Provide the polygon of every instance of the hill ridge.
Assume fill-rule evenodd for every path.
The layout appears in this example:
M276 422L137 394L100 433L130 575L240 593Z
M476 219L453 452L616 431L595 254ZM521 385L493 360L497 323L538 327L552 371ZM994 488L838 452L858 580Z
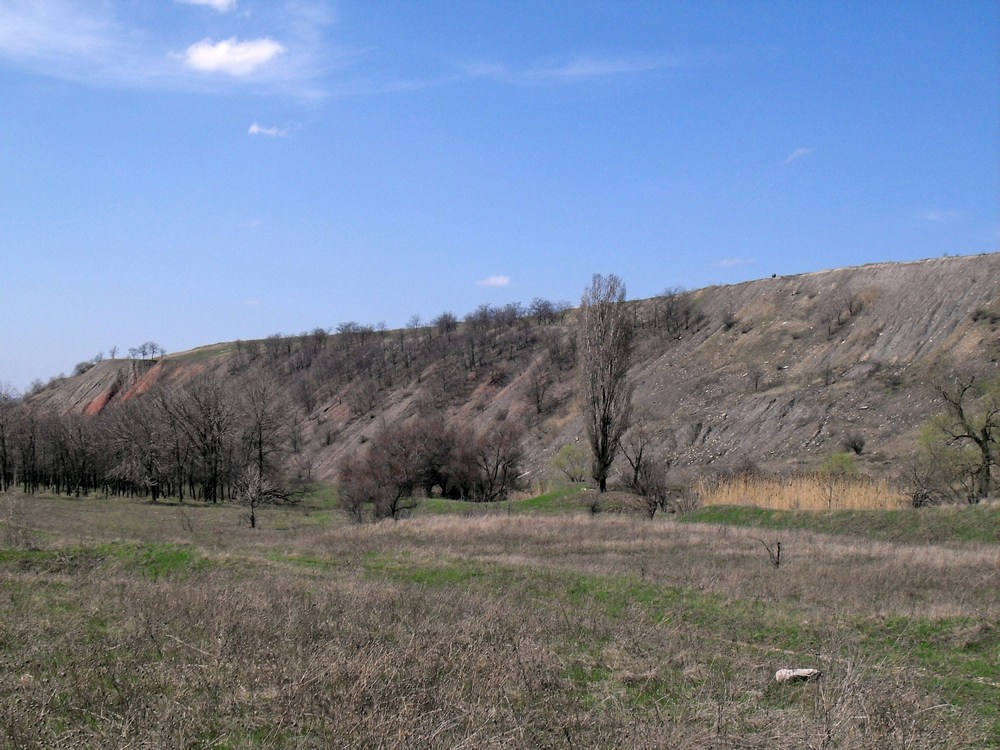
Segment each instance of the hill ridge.
M913 450L921 426L940 408L929 385L956 372L978 372L982 377L1000 376L1000 252L894 263L883 262L767 278L633 301L637 330L632 376L636 387L636 412L656 434L654 450L671 453L679 466L712 467L748 460L771 466L812 467L837 448L846 431L864 432L869 446L861 464L884 471ZM152 360L107 360L32 396L31 401L60 410L94 414L157 387L176 388L204 373L227 379L264 375L275 378L294 413L310 475L334 479L338 461L370 437L380 422L402 419L429 407L473 425L511 417L525 422L533 477L547 475L556 450L582 436L573 395L576 362L572 309L547 318L507 317L496 307L483 321L471 314L454 329L434 326L388 331L366 329L205 345Z

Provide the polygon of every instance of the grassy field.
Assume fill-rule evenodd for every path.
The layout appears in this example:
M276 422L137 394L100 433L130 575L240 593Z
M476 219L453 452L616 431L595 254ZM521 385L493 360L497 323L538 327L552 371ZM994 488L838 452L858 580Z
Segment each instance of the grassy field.
M92 499L0 496L0 743L3 748L492 748L773 748L985 748L1000 745L1000 552L993 509L924 509L910 526L901 511L802 514L707 508L678 520L591 512L585 494L572 491L490 507L431 505L409 520L357 526L343 521L323 495L294 508L266 509L252 531L234 507ZM772 675L782 667L817 667L824 672L818 683L777 686ZM782 544L781 565L775 568L762 542ZM898 523L909 530L896 536L869 533Z

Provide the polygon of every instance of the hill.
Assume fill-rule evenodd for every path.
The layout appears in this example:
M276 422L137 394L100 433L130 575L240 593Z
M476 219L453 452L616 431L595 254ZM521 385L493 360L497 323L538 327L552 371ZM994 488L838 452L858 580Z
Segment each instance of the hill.
M676 466L721 468L749 461L770 468L815 467L850 435L863 438L862 465L885 471L914 450L921 426L941 408L930 383L944 381L957 372L1000 375L1000 253L870 265L677 292L631 303L637 328L633 371L636 413L654 436L653 450L674 457ZM458 422L475 426L512 419L526 426L530 474L540 480L549 474L556 450L582 436L573 394L576 368L574 312L537 299L531 306L481 307L460 321L445 313L430 325L392 331L351 323L307 334L219 344L149 360L105 360L79 375L55 381L29 397L29 404L58 411L94 415L158 389L176 389L204 374L228 383L263 377L276 383L287 405L298 471L321 481L335 479L338 461L370 439L379 426L431 408Z

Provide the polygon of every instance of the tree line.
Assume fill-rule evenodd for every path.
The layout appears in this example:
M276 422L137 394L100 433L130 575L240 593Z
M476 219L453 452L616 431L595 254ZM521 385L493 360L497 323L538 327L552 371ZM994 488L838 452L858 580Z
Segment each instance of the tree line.
M261 376L241 378L226 382L205 373L182 385L163 386L93 416L56 412L16 397L8 388L0 394L0 486L5 492L15 487L26 493L45 491L82 497L92 493L151 497L195 498L214 502L233 497L242 471L250 465L266 478L285 479L291 454L293 424L276 380Z
M338 467L343 507L356 516L397 517L420 492L473 501L501 500L518 486L524 463L523 438L532 421L566 398L567 387L552 388L576 373L574 392L582 413L590 467L573 474L587 474L605 491L615 459L625 461L622 483L647 501L649 515L670 506L670 438L633 419L630 371L634 345L641 331L644 341L660 340L662 345L703 330L712 321L693 295L672 288L643 304L627 303L624 283L617 277L595 275L575 311L568 304L536 299L529 305L480 306L461 319L446 311L425 324L415 315L405 329L395 330L351 322L294 336L274 335L259 341L238 341L224 369L179 384L167 383L91 417L51 412L8 391L0 392L0 488L85 495L91 493L219 500L253 497L255 503L288 496L287 484L311 477L301 429L306 417L313 421L312 439L329 444L338 439L338 422L375 417L389 391L403 382L421 386L418 414L397 423L385 423ZM940 393L952 418L935 421L938 448L963 455L972 498L989 492L996 463L997 407L981 415L973 402L979 384ZM502 389L514 376L522 380L522 411L478 431L446 417L484 382ZM923 503L942 496L921 473ZM335 407L348 416L326 421L321 414ZM158 346L149 345L146 357L163 352Z

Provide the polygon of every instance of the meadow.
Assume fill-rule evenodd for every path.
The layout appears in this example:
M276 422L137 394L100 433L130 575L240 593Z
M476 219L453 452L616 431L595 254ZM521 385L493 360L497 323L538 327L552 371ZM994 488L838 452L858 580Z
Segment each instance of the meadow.
M485 507L432 502L409 519L359 525L348 522L321 493L294 507L265 509L251 530L236 506L113 499L0 495L0 748L771 748L985 748L1000 744L1000 507L817 511L707 507L683 516L599 512L584 493L556 493ZM815 667L824 673L817 682L777 686L773 673L784 667ZM779 566L768 552L781 542Z

